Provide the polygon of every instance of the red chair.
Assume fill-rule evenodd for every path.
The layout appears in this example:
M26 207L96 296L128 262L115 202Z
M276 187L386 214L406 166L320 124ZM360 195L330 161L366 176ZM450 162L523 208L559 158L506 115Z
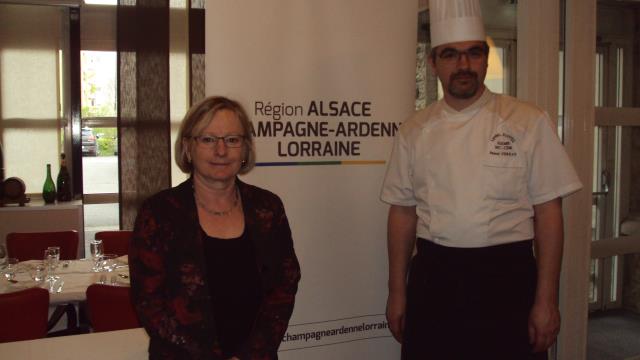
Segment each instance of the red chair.
M114 231L103 231L95 233L95 240L102 240L103 244L104 254L116 254L119 256L128 255L129 244L132 236L132 231L126 230L118 230Z
M130 291L130 287L105 285L101 284L93 284L88 287L86 293L89 317L90 322L94 332L101 332L128 329L140 327L140 325L131 302Z
M0 295L0 343L5 342L28 340L43 338L47 336L47 327L49 303L49 293L46 289L38 288L31 288L23 290Z
M70 260L77 259L79 242L78 232L74 230L69 231L19 233L16 232L10 233L6 236L6 245L9 256L17 258L21 261L32 260L42 260L44 255L44 250L51 246L60 246L60 260Z

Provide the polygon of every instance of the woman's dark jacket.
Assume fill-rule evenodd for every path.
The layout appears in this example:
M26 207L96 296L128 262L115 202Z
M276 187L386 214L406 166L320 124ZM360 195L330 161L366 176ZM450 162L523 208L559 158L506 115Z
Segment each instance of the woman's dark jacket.
M160 192L144 202L137 216L129 257L132 301L139 319L150 337L149 353L151 359L222 359L220 347L217 340L215 322L212 314L210 293L206 277L206 269L203 254L203 232L200 227L194 197L192 180L190 179L176 187ZM245 231L255 245L256 263L262 286L262 300L250 337L237 356L241 359L277 359L277 350L285 332L292 312L300 274L299 264L294 251L291 233L282 202L275 194L251 185L236 180L241 196L245 220Z

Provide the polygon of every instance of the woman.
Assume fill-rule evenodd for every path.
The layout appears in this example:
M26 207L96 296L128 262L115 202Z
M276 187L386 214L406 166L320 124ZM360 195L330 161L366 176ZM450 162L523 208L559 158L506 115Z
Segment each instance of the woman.
M255 164L255 153L250 122L242 106L235 101L222 97L210 97L191 108L183 120L175 146L176 162L182 171L190 174L190 178L176 187L154 195L143 204L137 216L129 258L132 300L138 316L150 337L150 359L277 359L277 351L292 312L300 274L287 218L281 200L272 193L240 181L236 175L248 173Z

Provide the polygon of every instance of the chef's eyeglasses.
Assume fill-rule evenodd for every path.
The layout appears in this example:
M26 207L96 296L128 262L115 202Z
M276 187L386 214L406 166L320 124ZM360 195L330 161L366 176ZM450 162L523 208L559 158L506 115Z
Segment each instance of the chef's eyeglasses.
M444 49L437 55L439 59L445 62L449 63L453 63L459 61L463 55L466 55L469 61L478 61L485 58L487 54L487 49L482 46L475 46L465 50L459 50L452 48L448 47Z
M199 145L209 148L213 148L218 144L218 140L222 140L226 147L232 148L236 148L241 147L243 142L244 136L242 135L229 135L220 137L212 135L202 135L190 137L196 140Z

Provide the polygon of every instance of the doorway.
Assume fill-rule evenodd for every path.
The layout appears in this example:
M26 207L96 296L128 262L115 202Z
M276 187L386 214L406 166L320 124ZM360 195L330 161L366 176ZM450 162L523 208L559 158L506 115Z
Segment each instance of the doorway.
M640 152L636 149L640 139L640 111L636 88L638 59L634 55L639 43L635 29L640 15L640 5L628 2L598 1L597 6L597 32L595 78L596 89L594 101L596 105L594 139L592 198L592 237L589 292L589 313L587 348L587 358L592 360L605 359L624 359L640 356L640 344L636 341L640 336L640 247L640 203L634 199L640 194L640 182L636 181L637 170L640 165Z

